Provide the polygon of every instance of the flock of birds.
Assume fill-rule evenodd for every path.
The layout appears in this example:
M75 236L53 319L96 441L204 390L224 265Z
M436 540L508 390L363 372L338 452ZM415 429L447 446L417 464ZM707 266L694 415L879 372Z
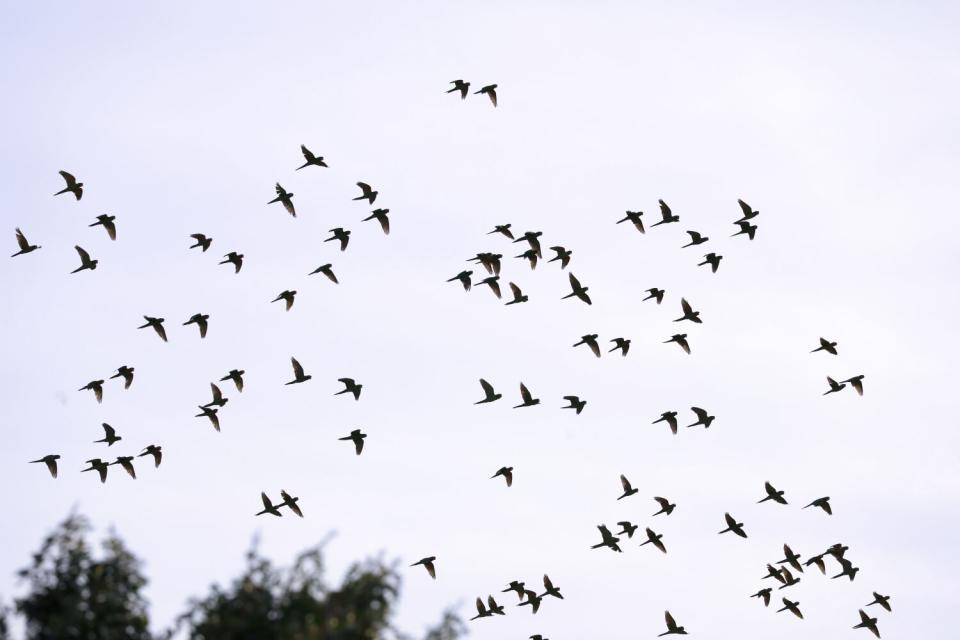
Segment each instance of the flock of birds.
M802 558L785 543L782 558L767 564L764 579L775 579L777 591L799 584L804 567L816 566L825 576L829 557L841 568L833 579L846 577L853 582L859 570L845 555L849 547L838 543L801 563ZM502 296L500 281L503 254L487 250L467 260L483 267L486 276L474 282L474 270L464 269L446 281L459 283L467 293L476 285L486 285L499 300ZM96 471L101 482L106 482L110 465L118 465L135 479L134 458L151 456L157 469L162 461L162 446L150 443L138 454L117 456L111 463L98 457L87 460L83 472ZM511 223L498 224L486 235L495 235L516 243L526 243L526 249L514 258L526 261L532 271L543 258L540 230L515 235ZM517 593L520 607L528 606L535 615L546 597L564 599L560 591L545 573L542 593L527 587L524 581L512 580L501 593ZM590 548L606 548L621 554L624 537L629 541L642 526L624 519L615 523L621 528L615 535L605 524L597 525L602 540ZM282 489L278 501L261 492L262 509L254 515L283 516L283 507L303 518L298 498ZM229 401L218 383L210 382L211 401L198 406L197 418L206 418L217 432L221 431L219 412ZM737 200L743 215L732 223L740 229L732 237L743 235L753 241L758 228L753 222L760 213L742 200ZM476 599L477 613L471 620L507 615L504 607L490 594ZM589 289L571 272L567 274L571 293L562 297L592 305ZM862 396L864 375L856 375L838 382L829 376L826 395L839 392L849 385ZM85 185L65 170L60 172L66 186L53 195L72 194L78 202L83 195ZM266 204L280 203L291 216L297 217L292 194L278 182L275 186L276 197ZM161 340L168 342L165 318L145 315L140 329L152 329ZM557 244L548 248L555 254L546 263L558 262L561 272L570 265L574 251ZM668 553L664 535L644 525L644 540L639 546L651 545L663 553ZM701 314L684 298L680 298L681 316L672 321L702 324ZM101 214L89 226L103 226L112 242L117 239L116 216ZM747 538L745 525L729 513L724 513L725 528L719 531ZM207 336L211 316L198 312L181 324L197 326L201 340ZM479 379L483 396L475 405L494 403L503 397L489 381ZM337 379L343 388L333 395L350 394L359 402L363 385L352 378ZM685 427L710 427L716 418L703 408L691 407L695 420ZM291 360L293 376L285 385L301 384L313 379L294 356ZM328 166L323 158L301 145L304 163L295 170ZM219 379L219 383L232 382L238 394L243 392L245 370L235 368ZM586 334L573 347L587 346L597 359L603 354L598 334ZM513 408L527 408L542 404L522 381L519 386L520 402ZM678 223L680 219L663 200L659 200L660 219L650 227ZM376 208L363 221L377 220L384 234L390 234L389 209ZM77 244L80 265L70 273L95 270L99 262ZM338 226L324 242L338 242L341 251L347 250L352 232ZM352 442L356 455L361 455L367 435L357 428L338 440ZM121 379L125 390L134 383L135 367L121 365L109 379ZM19 248L13 258L39 250L18 227L15 236ZM356 183L361 192L354 200L374 205L379 192L363 181ZM102 423L104 437L92 442L110 447L123 439L110 424ZM666 423L675 436L679 429L678 411L668 409L652 423ZM639 233L646 233L641 211L628 211L616 224L630 222ZM762 500L787 505L784 493L766 481ZM852 628L865 628L879 638L878 620L859 609L860 622ZM623 336L610 339L609 353L619 351L623 358L630 352L631 340ZM98 404L103 402L105 379L94 379L79 389L92 392ZM666 631L658 636L689 634L667 610L665 614ZM49 454L29 462L45 464L52 478L57 478L59 454ZM678 506L665 497L654 496L659 508L653 516L669 517ZM219 264L230 264L238 275L243 267L244 254L230 250ZM507 282L512 295L505 305L525 303L530 299L514 281ZM563 407L580 415L588 401L575 395L567 395ZM214 239L196 232L189 248L207 252ZM676 343L686 354L692 353L687 333L674 333L664 343ZM624 475L620 474L620 501L640 493ZM698 264L716 273L723 256L711 251ZM711 239L696 230L686 230L690 240L681 249L705 244ZM410 566L423 566L431 578L436 579L436 556L427 556ZM838 355L837 342L822 338L812 351ZM281 291L272 302L283 302L287 312L293 307L297 291ZM783 597L779 612L788 611L803 619L800 603ZM514 467L502 466L491 478L502 478L508 488L513 485ZM335 284L340 284L330 263L315 268L308 275L322 274ZM873 600L866 604L891 611L890 597L873 591ZM456 79L447 93L458 92L463 100L468 96L471 83ZM653 300L659 306L667 293L662 288L650 287L642 301ZM802 508L816 507L832 516L830 497L817 498ZM497 107L496 83L482 87L476 94L485 94ZM774 586L762 588L752 595L770 605ZM536 633L530 640L549 640Z

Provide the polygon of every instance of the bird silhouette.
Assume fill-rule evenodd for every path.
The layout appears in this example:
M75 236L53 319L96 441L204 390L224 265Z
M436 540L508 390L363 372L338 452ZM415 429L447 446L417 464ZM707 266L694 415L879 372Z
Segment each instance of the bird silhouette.
M461 95L461 99L466 99L470 86L470 82L466 82L460 79L449 82L453 84L453 88L449 89L446 93L451 93L459 91Z
M497 472L489 479L493 479L502 476L504 479L507 487L511 487L513 480L513 467L508 467L504 466L497 470Z
M578 396L572 395L564 396L563 395L563 399L567 401L568 404L561 408L568 409L574 409L576 414L579 415L585 407L587 400L581 400Z
M748 537L743 528L743 523L738 523L729 513L725 513L725 519L727 527L719 532L721 534L728 532L732 532L741 537L746 538Z
M535 270L539 257L534 249L528 249L521 254L514 257L520 259L524 259L528 261L530 266L531 270Z
M662 534L658 534L648 527L646 529L647 540L640 544L641 547L647 544L652 544L662 552L667 553L665 546L662 542Z
M618 545L619 538L612 535L608 528L602 524L597 527L600 532L602 539L601 543L591 546L591 549L596 549L602 547L607 547L616 552L623 552Z
M849 383L854 389L858 395L863 396L863 386L862 382L865 376L863 375L858 375L845 380L841 383Z
M702 266L708 264L711 266L711 270L714 274L717 272L721 259L722 261L723 256L712 252L704 255L704 261L698 264L698 266Z
M239 273L243 265L243 261L244 255L233 251L232 251L224 255L225 260L222 261L218 264L227 264L229 263L233 265L235 269L235 273Z
M889 612L893 610L892 609L890 603L890 596L886 596L882 595L875 591L873 593L874 599L869 603L865 606L879 605L887 611Z
M324 275L331 281L336 284L339 284L337 277L332 269L332 264L328 263L320 266L313 271L307 275L312 275L320 273Z
M96 270L99 261L91 258L88 252L78 245L75 248L81 260L81 266L70 272L73 274L85 270Z
M474 403L475 405L480 404L493 402L500 399L502 395L496 392L491 384L482 378L479 381L485 395L484 399L481 400Z
M655 513L651 515L655 516L661 514L671 515L676 507L676 504L672 504L668 499L661 497L654 497L653 499L660 505L660 509Z
M757 503L759 504L771 500L780 504L786 505L788 503L784 496L784 492L776 489L768 480L764 485L764 488L767 495Z
M760 211L754 211L747 203L740 199L738 199L738 203L741 208L743 214L741 218L734 222L734 224L749 220L759 215Z
M87 226L91 227L98 226L103 226L111 240L115 241L117 236L115 222L116 217L105 214L101 214L96 217L96 222L95 222Z
M363 385L357 383L353 378L341 378L337 380L344 385L344 389L335 393L334 395L339 395L349 393L354 396L355 400L359 400Z
M201 339L206 337L208 326L209 315L198 313L191 316L187 321L183 323L183 326L187 326L191 324L196 324L198 328Z
M626 356L630 348L631 340L622 337L618 337L609 341L614 343L614 347L608 351L608 353L620 349L623 357L627 357Z
M436 575L435 566L436 556L429 556L431 557L426 557L410 565L412 567L420 565L424 566L424 567L431 578L436 579Z
M301 145L300 148L306 162L295 170L299 170L309 166L328 167L324 160L323 156L317 156L308 149L305 145Z
M311 379L312 375L305 375L303 368L296 358L292 357L291 362L294 374L294 380L293 380L284 384L287 385L301 383Z
M840 573L831 578L835 579L847 576L851 582L854 581L855 577L859 570L859 568L854 566L850 561L845 558L841 557L837 559L842 569Z
M863 609L859 609L858 612L860 616L860 623L856 624L852 629L857 629L862 628L867 629L873 633L877 638L881 638L877 624L877 618L870 617Z
M51 476L56 479L58 474L57 461L61 456L57 454L50 454L36 460L30 461L30 463L44 463L46 466Z
M783 589L788 587L793 586L799 583L801 579L798 577L793 576L791 572L785 567L781 569L781 574L783 578L783 583L778 589Z
M701 312L697 311L694 311L691 305L687 302L685 298L681 298L681 305L683 313L683 316L673 321L678 322L686 320L699 324L703 322L699 317Z
M212 397L212 401L202 406L207 407L215 406L219 408L225 406L229 399L224 397L219 386L214 383L210 383Z
M691 352L689 344L686 339L687 334L674 334L670 339L664 342L664 344L675 342L682 348L685 353L690 354Z
M367 434L362 433L360 429L353 429L350 434L344 437L338 438L338 440L345 441L352 441L355 447L356 455L360 455L364 446L364 441L367 436Z
M55 193L54 196L69 192L72 193L78 202L82 197L84 184L82 182L78 182L74 176L66 171L60 170L59 173L64 180L66 184L65 188Z
M282 517L282 514L279 510L279 505L274 505L265 492L261 492L261 498L264 509L254 515L258 516L265 514L273 515L278 517Z
M296 290L285 290L279 294L276 298L271 301L273 303L282 300L285 302L285 308L287 312L292 308L297 292Z
M105 483L107 478L109 464L104 462L99 457L85 461L90 465L87 469L82 469L82 472L92 471L96 471L99 475L101 483Z
M532 406L540 404L540 398L534 398L524 383L520 382L520 391L522 403L513 407L514 408L519 408Z
M389 209L378 208L372 211L370 216L366 217L361 221L368 221L376 219L379 223L385 235L389 235L390 231L390 222L388 217Z
M777 610L777 612L788 611L794 614L797 618L803 619L803 615L799 608L799 601L791 601L786 598L781 598L784 605L783 607Z
M488 252L477 253L477 255L469 260L469 261L481 264L489 274L495 275L499 275L501 268L501 262L502 254L496 254Z
M515 580L510 582L507 588L501 591L501 593L507 593L511 591L517 593L519 600L522 601L525 595L525 582Z
M281 202L286 210L291 216L296 217L295 208L292 199L294 194L285 190L278 182L275 186L277 197L268 202L268 204L279 202Z
M114 375L110 376L110 379L123 378L124 382L124 389L129 389L133 381L135 368L124 365L117 369L117 371Z
M132 463L134 457L130 456L118 456L114 462L109 464L118 464L134 479L136 479L135 469Z
M533 614L536 614L540 606L542 599L536 592L530 590L526 590L525 593L527 600L519 603L517 606L521 606L530 605Z
M201 233L194 233L189 236L194 239L195 243L189 246L189 248L201 248L202 252L206 252L212 243L212 238L209 237Z
M660 422L666 422L674 435L677 435L678 429L677 412L673 411L668 411L661 414L660 417L651 424L656 424Z
M781 570L768 563L766 566L768 573L762 579L774 578L777 582L781 583L781 584L785 582L785 578L781 572Z
M102 427L104 431L105 437L99 440L94 441L94 443L106 443L108 447L122 439L122 437L116 435L115 429L110 425L106 423L102 423Z
M839 354L836 348L837 342L832 342L820 336L819 341L820 346L810 352L815 353L819 351L825 351L833 356Z
M369 184L362 182L357 182L356 185L361 189L362 193L360 196L353 198L354 201L363 200L367 200L369 204L373 205L379 192L372 189Z
M697 231L687 230L686 232L690 237L690 242L682 246L681 248L685 248L702 244L708 241L709 237L704 236Z
M772 590L771 588L764 588L755 593L751 597L761 598L763 602L765 607L768 607L770 602Z
M16 228L16 238L19 249L16 253L10 256L13 257L30 253L40 248L40 245L31 245L20 228Z
M492 84L483 87L478 91L474 94L486 94L489 98L493 106L497 108L497 96L496 92L497 84Z
M538 258L542 258L542 250L539 238L543 233L539 231L528 231L516 239L512 242L517 243L524 241L528 243L530 249L533 250Z
M581 337L580 341L579 341L572 346L575 348L581 345L587 345L597 358L601 357L601 351L597 342L598 334L588 334Z
M515 239L511 229L512 224L506 223L508 224L496 225L495 224L495 228L491 231L486 234L489 235L496 234L498 233L506 237L511 240Z
M573 252L572 250L568 250L561 246L554 246L549 248L556 253L555 257L551 258L548 262L560 261L561 268L564 269L568 266Z
M544 594L540 594L541 598L549 595L550 596L560 599L564 599L559 589L555 587L547 574L544 574L543 579L543 583L545 590Z
M98 403L102 403L103 393L103 386L104 380L95 380L88 383L79 389L79 391L88 390L93 392Z
M662 303L663 298L665 294L665 290L654 287L646 290L647 296L641 300L644 301L652 299L655 299L658 305Z
M751 240L755 239L755 234L758 228L757 226L750 223L746 221L741 221L736 223L741 229L730 237L735 237L739 235L746 235Z
M665 611L665 620L667 628L667 631L658 635L658 637L675 634L684 635L688 635L683 626L678 626L674 618L669 611Z
M638 493L638 489L632 487L630 481L621 473L620 478L623 490L623 494L617 498L618 501L622 499L633 495Z
M510 305L527 302L529 300L528 296L523 293L519 286L512 282L509 282L509 286L513 297L512 300L508 301L505 305Z
M505 611L502 605L500 605L497 603L492 595L488 595L487 604L488 602L488 609L490 613L498 615L506 615Z
M471 290L472 284L471 277L474 271L470 270L463 270L455 276L445 281L448 282L458 281L462 284L464 291L468 292Z
M490 276L477 283L479 285L488 285L490 289L499 300L501 297L501 291L499 283L499 276L493 275L495 276Z
M224 382L229 380L235 384L238 392L242 392L244 385L243 375L246 374L244 370L231 369L226 376L222 377L219 381Z
M645 233L644 226L641 217L644 213L641 211L631 211L627 210L625 217L617 221L617 224L630 221L640 233Z
M821 573L825 575L826 571L826 566L824 558L825 554L820 554L818 555L812 556L805 561L804 566L808 567L814 565L820 569Z
M824 396L829 394L838 392L845 388L846 384L842 383L838 383L833 379L827 375L827 381L830 387L828 391L822 394Z
M147 316L143 316L146 322L145 324L138 327L138 329L142 329L152 327L160 338L165 342L167 342L167 337L165 329L163 325L164 318L158 318Z
M331 237L324 240L324 242L330 242L336 240L340 242L340 250L344 252L348 245L351 232L342 228L338 228L330 229L329 231L332 235Z
M783 547L784 555L784 559L777 562L777 564L788 564L799 572L803 573L803 568L799 561L800 559L800 555L794 553L788 544L784 544Z
M837 543L828 548L826 552L835 557L838 561L844 558L845 552L850 548L840 543Z
M621 531L616 535L627 535L628 538L632 538L633 534L640 527L628 521L620 521L616 523L621 527Z
M815 500L809 504L804 507L804 509L812 506L820 508L824 511L829 515L832 515L832 508L829 501L831 499L828 497L822 497Z
M658 201L660 208L661 220L653 224L652 226L658 226L664 224L678 222L680 218L672 213L672 210L662 199Z
M286 506L300 518L304 517L301 509L298 504L299 498L292 496L284 490L281 490L281 497L284 501L278 507Z
M569 275L569 280L572 291L573 292L563 297L562 299L570 298L575 296L590 306L592 303L591 299L587 293L589 287L583 287L578 279L571 272Z
M155 465L155 469L159 467L162 459L162 447L157 445L149 445L137 457L143 457L149 455L153 457Z
M486 617L491 617L492 613L487 610L483 601L481 597L476 597L476 606L478 613L474 616L469 619L471 621L481 618Z
M205 417L209 419L212 425L217 432L220 432L220 424L218 416L218 408L199 406L201 413L194 416L200 418Z

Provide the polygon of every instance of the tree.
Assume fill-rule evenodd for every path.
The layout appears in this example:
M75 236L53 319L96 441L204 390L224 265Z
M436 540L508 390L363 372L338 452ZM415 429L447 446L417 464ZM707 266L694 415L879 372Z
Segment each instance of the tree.
M89 522L81 516L71 515L43 541L40 549L33 557L32 564L19 572L20 578L29 583L29 593L15 601L16 611L25 618L27 640L149 640L147 607L141 592L147 581L141 572L140 561L129 552L119 538L112 533L104 540L102 558L96 560L85 540L90 528Z

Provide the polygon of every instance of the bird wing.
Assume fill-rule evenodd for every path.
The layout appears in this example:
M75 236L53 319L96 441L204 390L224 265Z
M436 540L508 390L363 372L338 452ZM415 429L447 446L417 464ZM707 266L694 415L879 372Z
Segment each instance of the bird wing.
M357 455L360 455L363 449L364 445L364 440L359 434L354 438L353 438ZM429 571L429 565L427 565L428 569Z
M288 195L281 200L287 212L291 214L292 216L296 217L295 208L291 198Z
M544 574L543 579L543 583L546 590L550 591L554 590L554 586L553 586L552 582L547 574Z
M498 106L497 105L497 95L495 89L491 88L490 87L487 91L489 97L494 107Z
M295 376L298 379L304 377L304 369L296 359L292 357L291 362Z
M478 380L487 398L491 398L495 393L494 389L490 383L483 379Z
M304 157L309 163L315 160L315 156L305 145L301 145L301 150Z
M696 415L700 421L705 421L708 416L708 412L702 408L696 407L691 407L691 409Z
M668 629L672 630L677 627L675 620L669 611L665 611L665 621Z
M424 564L425 567L431 577L431 578L435 579L436 577L435 567L432 561L426 561ZM362 443L361 446L362 449Z
M390 231L390 222L388 217L386 213L381 213L377 218L380 224L382 229L385 234L389 235Z
M776 489L768 481L764 483L764 487L767 494L776 494ZM784 546L785 553L789 548L786 544Z
M629 481L625 476L621 473L620 478L622 486L625 492L631 491L632 487Z
M268 510L272 510L273 506L270 500L265 492L261 492L261 497L264 507Z
M665 220L669 219L672 215L672 212L670 208L663 200L659 200L659 204L661 212L662 218Z
M521 289L514 283L510 281L509 285L511 289L514 299L515 300L519 299L522 295Z
M363 182L356 182L357 186L362 190L364 197L368 197L372 191L371 186Z
M45 464L53 478L57 478L57 464L55 459L47 458L43 460Z
M749 215L752 213L752 209L750 205L745 202L741 199L738 199L738 203L743 212L744 215Z
M654 497L654 500L663 508L665 508L669 506L669 500L666 499L662 497Z
M211 390L214 403L219 403L223 398L222 393L219 387L214 383L210 383Z
M732 528L736 526L737 526L736 520L728 513L725 513L725 520L728 526Z
M90 261L90 256L88 252L78 245L75 248L79 255L82 263L86 263Z
M69 188L75 187L77 183L75 177L71 174L65 171L61 170L60 169L59 173L63 178Z
M571 273L569 275L569 281L573 290L577 291L583 288L582 287L580 281Z
M681 302L682 309L685 315L690 315L693 311L691 305L682 297Z
M29 247L29 243L22 232L18 227L16 233L17 242L20 249L26 251Z
M103 223L104 228L106 229L111 240L116 240L116 226L112 220L104 220Z
M532 395L524 384L520 382L520 390L521 396L524 402L525 403L529 403L532 399Z
M104 430L106 439L113 439L115 435L115 429L106 423L102 423L102 427Z
M207 414L210 420L216 431L220 432L220 424L216 409L210 409Z

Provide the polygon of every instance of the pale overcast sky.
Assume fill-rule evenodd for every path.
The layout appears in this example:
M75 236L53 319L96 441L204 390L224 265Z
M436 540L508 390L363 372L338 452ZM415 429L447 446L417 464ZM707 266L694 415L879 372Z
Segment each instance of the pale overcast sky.
M154 626L165 627L192 597L237 574L253 535L279 564L336 530L327 558L335 580L350 562L380 553L407 563L436 554L437 581L420 568L406 569L398 626L419 633L450 604L471 617L474 598L548 572L567 597L470 624L473 638L635 639L662 633L665 608L697 639L870 637L851 628L874 590L892 595L893 614L871 607L885 638L948 637L947 617L956 609L956 529L960 524L956 384L958 93L957 5L948 2L730 3L646 2L215 2L7 4L0 28L0 161L5 247L13 254L15 226L43 249L0 264L4 445L0 451L0 483L5 489L0 595L7 602L22 592L14 576L46 533L75 507L104 531L113 526L146 564ZM805 557L842 541L860 572L853 584L809 571L767 609L749 597L785 542ZM512 257L526 248L485 232L506 221L574 251L570 270L589 286L594 305L559 299L570 290L557 263L530 268ZM530 303L504 308L485 287L466 295L451 278L480 250L504 254L503 280L522 285ZM669 554L625 540L623 555L588 548L599 540L596 525L626 519L663 533ZM150 442L164 446L159 470L140 460L136 482L113 467L106 485L79 471L87 458L137 453ZM235 367L248 371L243 395L226 383L221 434L194 416L211 382ZM306 519L255 517L261 489L275 496L282 487L300 496ZM670 408L689 418L691 404L711 410L715 424L674 435L651 420ZM391 212L393 232L386 238L355 197L357 180L372 183ZM661 197L682 220L641 234L615 222L629 208L654 221ZM110 380L102 405L77 388L123 364L137 367L130 391ZM628 358L570 348L586 332L634 340ZM703 313L704 325L686 327L693 354L660 343L677 331L681 295ZM498 86L500 107L443 93L454 78ZM739 197L761 211L756 241L733 237ZM843 378L863 373L867 392L823 396L826 375ZM60 195L60 168L72 172L87 185L82 202ZM269 201L277 180L295 194L296 220ZM144 314L166 317L170 343L137 328ZM298 171L301 143L325 158L331 168ZM726 510L745 523L749 540L718 534ZM786 492L790 506L758 504L766 479ZM359 426L369 435L362 457L336 438ZM48 453L62 455L59 480L27 462ZM87 225L102 212L117 216L118 241ZM96 271L74 274L77 243L101 261ZM211 315L208 339L179 324L197 311ZM345 375L365 384L360 402L334 394ZM354 232L346 253L322 241L338 225ZM505 399L478 407L480 376L492 382ZM805 620L773 611L783 595L800 601ZM94 444L105 421L125 439L110 449ZM514 411L521 379L543 404ZM231 249L247 256L240 275L216 263ZM294 354L314 379L286 387ZM709 249L725 256L717 275L695 265ZM839 341L840 356L810 353L820 335ZM658 494L679 504L673 516L651 518ZM799 507L825 494L832 498L835 516ZM589 400L581 416L559 409L568 393ZM681 250L687 228L706 233L710 244ZM269 302L285 288L299 291L291 312ZM195 231L215 238L208 253L186 249ZM331 261L342 284L306 273ZM504 464L514 467L514 487L488 477ZM663 305L641 302L644 288L666 288ZM621 472L641 491L618 503Z

